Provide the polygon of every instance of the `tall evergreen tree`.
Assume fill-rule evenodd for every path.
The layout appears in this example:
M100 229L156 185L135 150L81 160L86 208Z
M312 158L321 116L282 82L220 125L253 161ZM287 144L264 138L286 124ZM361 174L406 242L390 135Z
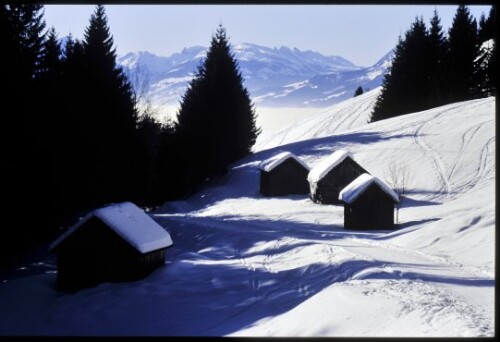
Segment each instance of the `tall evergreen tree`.
M495 22L494 24L495 15L494 6L492 6L489 11L488 18L485 17L484 12L481 16L479 23L479 28L478 37L479 43L485 42L486 41L490 39L494 39L495 33Z
M429 76L429 81L428 96L426 106L429 108L441 105L445 103L444 91L445 85L445 77L444 72L447 44L442 30L441 21L436 10L435 10L430 22L430 27L428 35L428 42L426 48L428 53L427 60L428 63L426 72Z
M243 79L239 70L238 64L230 50L229 42L224 28L220 25L212 39L205 61L201 64L182 99L181 107L178 113L176 131L183 147L187 153L183 163L187 170L185 174L185 182L190 183L192 179L195 184L199 184L208 177L220 173L224 173L228 164L249 153L260 131L256 126L256 115L247 90L243 85Z
M364 93L363 89L360 85L356 90L354 94L354 97L361 95Z
M141 185L138 179L143 172L144 165L138 160L141 146L137 133L137 114L132 89L115 61L116 55L113 46L113 40L110 34L104 7L98 5L91 17L82 42L68 38L64 51L61 93L64 106L64 114L60 119L62 129L57 136L57 152L60 162L54 174L59 179L57 193L61 212L66 215L62 218L62 224L69 224L73 216L86 209L112 202L138 199Z
M39 75L36 80L38 111L45 115L37 115L34 120L36 124L37 129L34 133L34 137L37 142L38 158L37 165L39 170L43 167L46 173L41 183L45 188L39 193L49 193L52 195L44 201L50 209L46 211L54 214L51 225L55 229L58 225L58 218L60 211L60 198L56 195L60 180L57 170L59 170L64 159L60 159L61 155L58 151L66 142L60 140L59 135L69 127L63 125L64 121L63 119L67 112L63 95L62 81L63 71L62 50L55 29L51 28L47 34L47 38L44 44L43 53L40 57L40 68Z
M494 40L495 35L494 16L494 8L492 5L487 20L483 14L482 14L479 25L478 40L479 52L479 56L475 61L475 81L479 96L490 96L495 95L496 87L495 58L496 60L496 43Z
M447 98L448 102L462 101L477 97L477 87L475 80L475 62L479 55L479 51L476 21L470 13L469 9L464 5L460 5L457 10L448 34L449 47L446 65L447 67L447 87L448 91Z
M89 202L96 204L133 198L138 192L135 171L142 166L136 162L138 143L136 132L137 115L132 88L128 82L120 67L116 64L116 53L113 47L113 39L110 33L105 12L104 6L98 4L85 31L83 45L83 56L86 73L83 80L87 88L84 94L86 98L81 99L87 103L83 106L82 126L84 135L83 141L85 153L88 163L88 167L84 176Z
M22 80L32 78L36 76L40 70L40 58L43 53L43 49L45 38L44 30L46 25L43 19L43 6L39 4L23 3L13 3L15 4L5 5L10 26L15 38L17 45L16 49L19 57L17 65L17 69L18 75Z
M58 40L56 31L52 26L48 33L47 38L44 44L42 56L41 54L40 59L40 74L43 76L52 76L59 75L62 71L62 52L59 40Z
M427 30L422 18L416 18L410 29L405 34L405 39L400 38L395 50L395 54L389 72L385 75L382 87L382 92L377 99L375 106L370 118L371 122L416 111L425 109L427 105L429 81L428 58L427 52L425 48L428 44Z
M40 64L45 38L45 23L43 19L43 6L36 4L15 4L0 6L0 43L2 47L2 59L6 66L2 74L2 80L5 85L0 96L4 108L2 125L1 146L3 173L1 188L5 204L6 220L11 222L23 216L23 228L7 227L3 240L9 244L0 246L0 250L4 252L28 246L44 236L52 214L46 205L47 189L43 186L47 172L45 161L46 136L38 125L40 116L39 95L36 80L40 73ZM32 203L29 215L25 215L26 203ZM18 246L19 238L21 242Z

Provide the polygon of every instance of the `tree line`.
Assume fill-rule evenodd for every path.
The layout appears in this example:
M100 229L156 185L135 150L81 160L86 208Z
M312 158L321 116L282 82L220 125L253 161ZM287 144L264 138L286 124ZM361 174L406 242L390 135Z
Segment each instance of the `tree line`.
M465 5L460 5L457 10L447 36L444 33L436 10L430 21L430 28L426 27L422 17L417 17L403 37L399 37L390 69L384 77L381 93L377 99L370 120L372 122L400 115L428 109L450 103L495 95L496 76L495 72L496 44L484 44L490 40L495 39L494 6L492 6L487 19L483 13L478 24Z
M1 93L4 118L2 140L5 172L2 178L6 220L11 225L3 225L4 234L0 248L7 257L20 249L32 247L59 234L61 227L68 227L87 211L109 203L131 200L144 207L153 207L167 200L177 199L192 193L209 180L224 174L232 162L250 153L260 131L257 127L255 110L245 87L224 28L220 25L213 37L206 58L199 66L182 99L176 122L161 123L138 106L138 95L116 61L116 53L104 6L97 5L81 41L70 36L60 41L54 28L47 29L43 16L43 5L27 3L0 6L0 41L4 48L5 62L4 73L5 91Z

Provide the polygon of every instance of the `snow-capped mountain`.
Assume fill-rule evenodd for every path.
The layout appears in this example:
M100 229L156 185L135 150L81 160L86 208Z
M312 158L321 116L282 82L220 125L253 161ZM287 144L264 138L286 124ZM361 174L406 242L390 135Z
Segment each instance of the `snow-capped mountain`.
M373 66L366 68L360 67L339 56L325 56L317 52L300 50L286 47L272 48L247 43L233 46L232 49L245 81L246 86L256 104L262 106L296 106L323 107L337 103L352 96L357 87L361 86L365 89L372 89L381 84L383 75L387 68L392 53L388 54ZM146 89L147 94L154 103L160 105L177 105L196 69L206 55L206 47L194 46L183 50L168 57L157 56L146 51L127 54L118 58L118 62L129 76L136 88L141 87Z

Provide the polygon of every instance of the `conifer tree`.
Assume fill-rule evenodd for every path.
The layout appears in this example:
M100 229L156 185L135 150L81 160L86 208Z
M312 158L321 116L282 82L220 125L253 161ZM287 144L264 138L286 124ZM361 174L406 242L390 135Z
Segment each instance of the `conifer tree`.
M60 183L62 179L60 171L64 166L64 155L60 149L67 144L67 141L61 139L61 134L69 129L69 126L65 125L65 117L68 112L68 107L65 100L63 82L63 56L60 44L55 29L51 28L47 34L47 38L44 44L43 53L40 58L40 71L36 83L38 98L37 102L39 111L45 115L38 115L35 120L37 129L34 136L38 144L38 152L40 159L38 163L40 169L43 165L47 170L47 174L44 178L42 184L46 185L44 193L51 193L50 200L48 197L45 202L51 205L49 212L54 213L53 223L54 229L59 226L61 211L61 202L67 201L68 197L61 198L58 194L58 189L61 187Z
M224 28L220 25L212 39L205 61L201 64L182 99L181 106L178 115L176 130L182 146L187 151L184 163L186 169L185 178L186 183L193 181L198 184L202 182L208 177L225 172L228 164L244 156L249 153L260 131L256 126L256 115L247 90L243 85L243 79L239 70L238 64L230 50L229 42Z
M17 45L16 48L18 54L17 69L18 75L22 80L34 78L40 72L40 58L43 53L43 47L45 39L45 35L44 30L46 25L43 19L43 5L32 3L14 3L9 5L4 5L6 10L9 23Z
M449 45L446 65L447 90L448 88L447 102L453 102L471 99L478 96L478 91L475 78L475 62L479 55L479 50L476 21L472 16L468 8L464 5L460 5L456 12L451 26L448 33L448 39Z
M141 168L146 167L139 161L140 145L137 134L137 116L132 89L115 61L116 56L103 5L98 5L91 17L82 42L68 38L64 51L62 83L62 101L65 107L64 115L61 119L63 129L58 138L63 143L57 152L61 159L61 165L56 172L60 178L58 190L59 197L66 200L61 201L61 211L71 217L71 213L95 207L106 203L127 200L135 200L140 192L139 175L143 173Z
M428 53L426 71L429 76L429 81L428 96L426 106L430 108L441 105L445 103L444 91L445 87L445 76L443 71L445 67L446 50L447 46L443 31L442 30L441 21L436 10L435 10L430 22L430 27L428 35L428 42L426 48Z
M139 191L134 172L140 167L135 160L138 150L136 131L137 115L132 89L126 78L116 63L116 53L113 47L113 39L110 33L105 12L104 6L98 4L84 33L83 50L84 64L87 72L84 81L87 87L85 94L87 96L83 124L85 137L84 141L90 168L86 176L89 191L88 195L90 201L99 203L122 200L126 198L130 198Z
M484 12L481 16L479 23L479 28L478 37L479 43L481 43L494 38L495 34L495 26L494 19L495 17L494 6L492 6L489 11L488 18L485 18Z
M47 226L51 223L52 214L45 199L48 192L44 185L48 174L48 167L45 154L47 144L46 135L39 126L40 111L39 104L40 95L36 80L40 73L40 64L45 38L45 23L43 19L43 7L38 4L14 3L6 5L2 4L0 8L0 43L2 47L2 60L6 66L2 74L3 87L0 98L4 107L2 119L1 149L3 170L1 187L5 205L6 220L12 222L14 217L23 217L23 230L12 227L5 231L4 240L9 244L1 247L2 251L26 247L36 242L45 235ZM34 204L30 210L30 214L26 216L24 204L29 202ZM19 237L23 243L17 245Z
M483 97L495 95L496 83L495 63L496 53L496 43L494 40L494 7L492 6L490 10L488 18L486 19L483 12L480 20L478 36L479 56L475 61L475 70L474 77L477 89L478 89L478 95Z
M382 87L382 92L377 99L375 106L370 119L371 122L424 109L427 105L428 89L429 85L428 56L425 48L428 42L427 30L422 18L416 18L412 26L405 34L405 39L400 38L395 50L395 54L389 72L385 75Z
M364 93L363 89L360 85L356 90L354 94L354 97L361 95Z
M46 40L44 44L43 52L40 58L40 73L45 76L50 75L56 75L61 73L62 69L62 52L60 44L58 40L56 31L53 26L49 31Z

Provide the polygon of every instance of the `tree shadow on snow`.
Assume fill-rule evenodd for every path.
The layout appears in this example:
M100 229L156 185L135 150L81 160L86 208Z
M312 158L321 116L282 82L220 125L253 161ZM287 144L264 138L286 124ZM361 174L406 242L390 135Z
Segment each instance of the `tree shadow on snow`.
M158 333L172 335L223 336L250 327L260 320L286 313L329 286L351 280L380 279L406 280L486 287L494 286L494 280L487 279L451 277L414 272L405 272L404 268L428 270L432 266L420 264L394 263L381 260L347 259L335 261L335 249L331 249L331 259L327 249L322 251L314 262L305 265L297 251L317 244L318 240L333 243L328 245L335 246L335 239L354 237L361 235L365 238L375 238L388 231L368 232L348 231L335 226L318 225L293 222L263 222L259 220L235 220L229 217L219 217L220 221L230 225L238 230L225 229L214 220L210 220L202 227L202 231L219 230L205 240L197 240L188 234L175 238L177 231L176 222L171 222L171 233L179 251L170 254L171 263L155 276L157 281L168 282L168 290L163 290L172 293L168 300L169 309L185 323L179 324L179 318L170 325L168 320L163 323L162 328ZM271 225L266 229L254 228L265 224ZM297 238L297 244L293 240L281 241L286 238ZM189 231L199 222L192 222Z
M354 133L350 133L334 135L327 137L319 138L315 138L312 140L305 140L279 146L266 150L258 151L259 155L275 154L277 150L286 150L298 154L324 153L325 156L334 152L335 150L344 149L349 146L361 144L371 144L383 141L413 137L413 134L405 134L383 135L378 132L356 132Z

